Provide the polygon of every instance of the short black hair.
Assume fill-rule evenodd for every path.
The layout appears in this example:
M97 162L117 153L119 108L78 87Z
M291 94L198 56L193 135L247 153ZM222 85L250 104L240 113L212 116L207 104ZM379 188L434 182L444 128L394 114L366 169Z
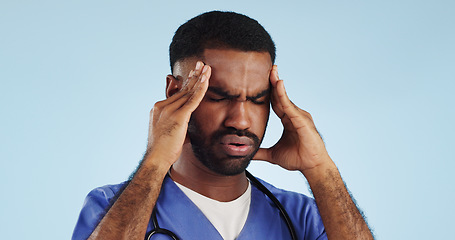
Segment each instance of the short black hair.
M270 55L272 63L275 63L276 50L275 45L271 37L265 29L255 20L245 15L233 12L211 11L197 16L191 19L179 27L175 33L169 48L171 73L175 63L180 60L191 57L201 57L205 49L235 49L245 51L268 52Z

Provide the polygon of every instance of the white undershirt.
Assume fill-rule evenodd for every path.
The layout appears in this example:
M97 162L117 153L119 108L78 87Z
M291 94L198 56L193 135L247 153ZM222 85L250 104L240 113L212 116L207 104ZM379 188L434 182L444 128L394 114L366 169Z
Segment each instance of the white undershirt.
M248 181L247 191L238 198L229 202L222 202L208 198L176 182L176 184L185 194L202 212L225 240L233 240L237 238L241 231L247 219L250 207L251 199L251 185Z

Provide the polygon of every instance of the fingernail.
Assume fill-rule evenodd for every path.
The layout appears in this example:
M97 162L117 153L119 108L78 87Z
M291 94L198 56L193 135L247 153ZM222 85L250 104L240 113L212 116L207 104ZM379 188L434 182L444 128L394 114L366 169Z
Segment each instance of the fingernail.
M189 78L193 76L194 72L194 70L191 70L188 76Z
M202 73L204 73L208 70L208 66L204 66L203 69Z
M207 80L207 76L206 75L202 75L201 79L201 83L205 82Z
M200 70L201 69L203 64L199 61L198 61L196 65L196 70Z

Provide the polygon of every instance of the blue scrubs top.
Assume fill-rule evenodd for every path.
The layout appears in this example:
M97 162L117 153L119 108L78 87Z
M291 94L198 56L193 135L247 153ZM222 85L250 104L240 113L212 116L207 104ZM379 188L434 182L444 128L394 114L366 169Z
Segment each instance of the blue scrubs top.
M199 209L178 187L169 176L165 177L156 205L158 223L160 227L171 231L183 240L192 239L201 239L222 240L221 236L216 229ZM242 240L255 239L291 239L288 228L278 209L270 199L252 184L252 192L250 210L245 224L237 239ZM311 240L316 239L327 239L324 227L314 199L298 193L282 190L260 180L275 196L283 206L291 219L299 239ZM105 213L105 209L109 206L111 200L126 182L116 185L108 185L92 190L86 198L72 237L72 240L87 239ZM157 234L151 239L171 239L165 235ZM147 233L154 229L151 220L147 229Z

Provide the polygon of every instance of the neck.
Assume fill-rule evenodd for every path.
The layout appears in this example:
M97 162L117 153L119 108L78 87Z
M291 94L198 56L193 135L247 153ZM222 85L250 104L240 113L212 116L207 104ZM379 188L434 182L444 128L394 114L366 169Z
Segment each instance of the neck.
M181 155L177 162L175 162L170 171L170 176L174 181L207 197L215 200L225 202L234 200L241 196L246 190L248 185L248 181L244 172L240 174L232 176L226 176L215 173L206 167L198 160L197 160L192 151L190 144L184 144Z

